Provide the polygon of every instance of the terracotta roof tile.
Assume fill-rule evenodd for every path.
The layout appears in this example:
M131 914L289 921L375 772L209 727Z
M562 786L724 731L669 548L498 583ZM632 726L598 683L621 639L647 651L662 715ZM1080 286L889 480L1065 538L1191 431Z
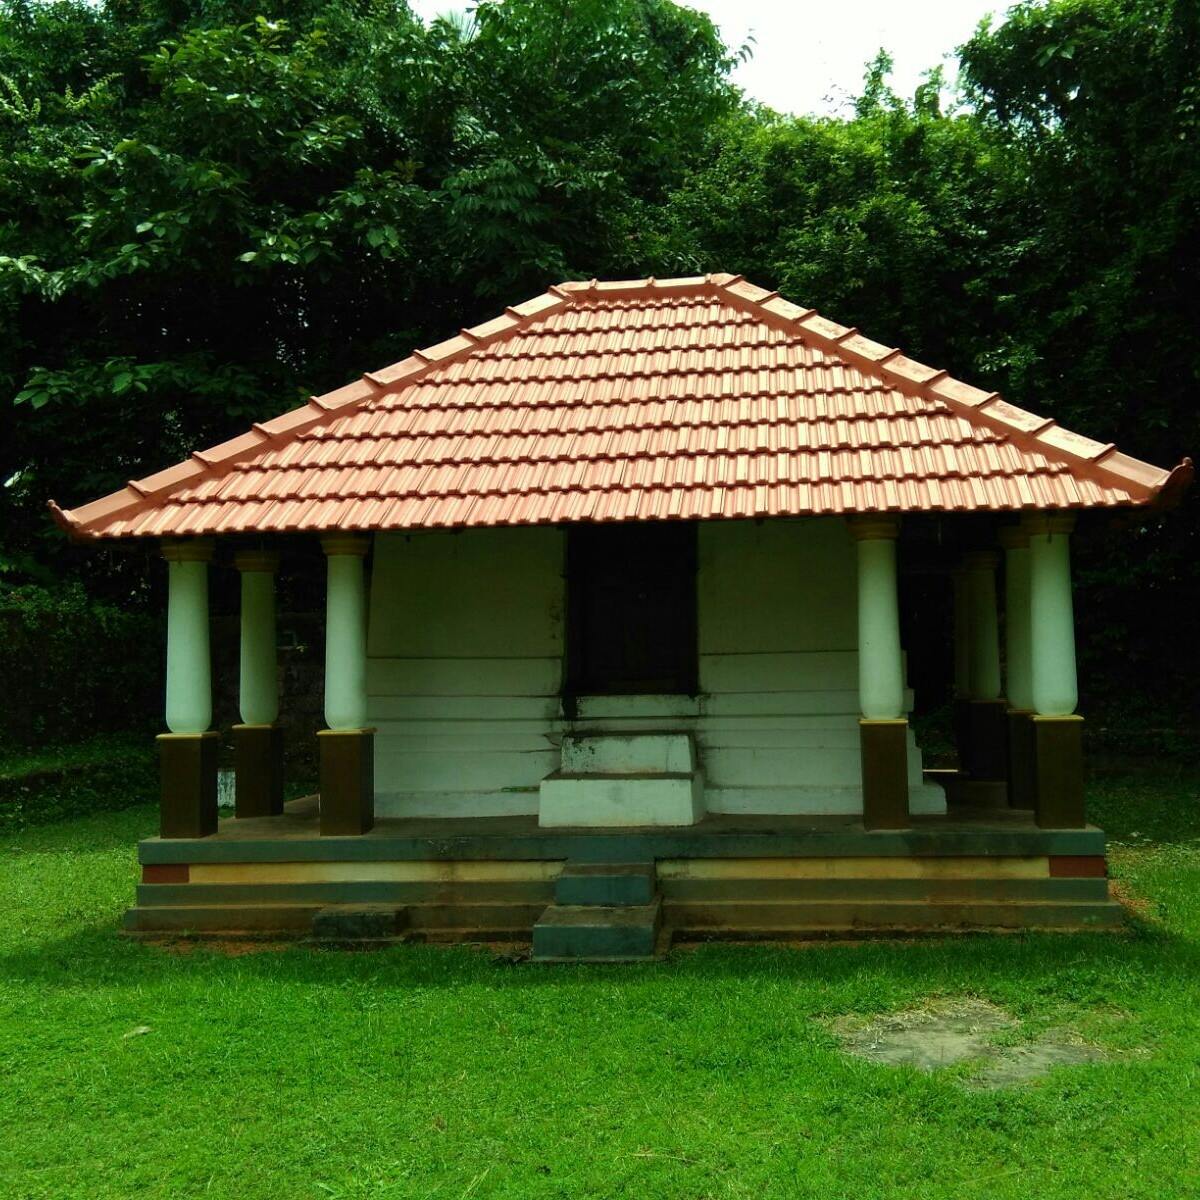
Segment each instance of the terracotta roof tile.
M194 535L219 532L403 528L609 520L724 518L883 511L966 511L1147 505L1191 479L1188 460L1170 474L1023 410L738 277L716 275L686 279L568 283L260 425L242 435L71 513L54 512L77 535L87 537Z

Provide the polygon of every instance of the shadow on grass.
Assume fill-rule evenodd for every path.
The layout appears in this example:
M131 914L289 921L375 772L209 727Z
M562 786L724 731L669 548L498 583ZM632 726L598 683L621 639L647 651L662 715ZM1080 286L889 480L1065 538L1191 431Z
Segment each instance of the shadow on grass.
M676 948L666 960L656 964L544 965L516 962L485 946L452 946L411 943L373 951L327 950L304 944L269 945L250 953L234 953L198 940L152 943L131 940L110 928L85 929L61 938L44 938L0 957L0 981L37 984L40 988L135 987L168 983L215 985L260 981L279 986L363 985L378 989L452 989L482 985L507 992L594 986L597 981L632 992L724 981L749 985L793 982L835 992L851 985L858 991L901 989L915 994L986 991L1015 992L1108 1001L1123 991L1134 995L1151 979L1156 989L1189 988L1200 975L1200 943L1144 923L1124 933L982 933L923 938L777 944L700 943Z
M1089 764L1087 807L1089 820L1104 830L1110 842L1178 844L1200 840L1200 764L1107 756Z
M128 849L134 855L140 840L157 834L159 817L157 804L140 803L125 809L106 811L43 825L32 825L20 830L5 831L0 837L0 855L61 854L65 852L82 853Z

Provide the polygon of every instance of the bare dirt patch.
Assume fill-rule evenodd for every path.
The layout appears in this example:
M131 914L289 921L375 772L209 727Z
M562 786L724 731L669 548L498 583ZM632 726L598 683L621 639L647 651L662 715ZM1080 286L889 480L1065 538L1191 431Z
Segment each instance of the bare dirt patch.
M927 1072L963 1065L971 1069L959 1079L964 1087L987 1090L1015 1086L1045 1077L1053 1067L1103 1061L1112 1057L1111 1053L1067 1029L1050 1030L1022 1038L1020 1020L987 1001L968 997L937 1001L923 1008L873 1018L841 1017L828 1026L846 1052L882 1065L911 1067Z
M150 942L166 953L185 956L202 950L230 957L239 957L267 953L276 953L287 949L296 942L282 939L243 939L221 937L217 938L156 940Z
M1154 919L1154 905L1150 900L1136 893L1123 880L1109 880L1110 894L1134 916L1140 919L1148 921Z

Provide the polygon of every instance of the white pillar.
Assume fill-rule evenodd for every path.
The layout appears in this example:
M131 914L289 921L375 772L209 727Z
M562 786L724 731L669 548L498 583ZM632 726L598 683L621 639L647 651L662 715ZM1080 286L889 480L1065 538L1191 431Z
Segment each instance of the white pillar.
M330 729L340 731L357 730L365 727L367 716L366 693L366 614L364 572L364 559L370 545L368 536L353 534L330 534L321 538L327 558L327 599L325 677L325 720Z
M161 551L168 564L168 598L165 714L167 728L174 734L199 734L208 731L212 719L211 669L208 603L208 563L212 558L213 546L210 539L165 540Z
M858 575L858 650L860 706L863 717L869 720L894 720L904 717L904 678L900 640L895 542L900 527L896 518L879 517L854 519L849 525L857 541Z
M1070 515L1046 515L1027 517L1024 524L1030 535L1030 597L1031 619L1032 708L1042 716L1066 716L1073 713L1078 701L1072 593L1070 570L1069 537L1075 521Z
M952 572L953 590L953 612L954 688L956 700L968 700L971 694L970 653L970 602L968 573L961 566Z
M1033 710L1030 584L1030 554L1028 533L1020 526L1005 526L1000 529L999 540L1005 551L1005 660L1007 672L1005 692L1012 709L1026 711Z
M274 585L275 572L278 566L278 555L262 551L241 551L235 555L235 564L241 575L239 708L242 722L247 725L271 725L277 720L279 709L276 648L276 619Z
M996 584L997 553L984 551L967 554L964 561L968 576L970 644L970 694L973 701L987 701L999 699L1001 695L1001 681Z

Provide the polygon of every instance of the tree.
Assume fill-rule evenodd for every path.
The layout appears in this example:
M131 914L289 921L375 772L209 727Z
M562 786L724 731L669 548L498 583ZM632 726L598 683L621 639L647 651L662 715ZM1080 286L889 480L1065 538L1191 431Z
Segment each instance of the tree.
M427 30L400 0L311 0L287 5L287 21L262 15L248 2L189 4L166 0L61 1L50 5L7 3L0 14L0 386L16 403L0 406L8 546L55 553L43 509L48 495L75 504L152 471L373 366L564 276L605 272L619 253L624 209L669 187L709 125L737 101L725 78L729 59L710 21L664 0L483 3L469 28L437 20Z

